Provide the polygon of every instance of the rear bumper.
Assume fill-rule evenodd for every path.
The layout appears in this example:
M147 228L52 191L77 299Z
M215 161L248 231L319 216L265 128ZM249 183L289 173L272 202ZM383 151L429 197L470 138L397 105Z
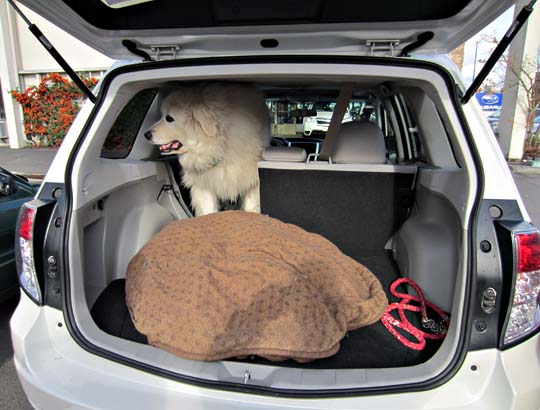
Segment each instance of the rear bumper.
M11 322L16 368L24 390L32 404L39 409L157 409L198 408L227 409L268 409L277 410L281 408L324 409L503 409L539 409L540 403L540 363L539 359L540 341L539 335L503 353L493 349L469 353L462 367L450 381L440 387L421 392L324 399L296 399L239 393L199 387L174 381L128 367L92 354L81 348L71 337L65 326L63 316L60 311L46 307L38 307L24 294Z

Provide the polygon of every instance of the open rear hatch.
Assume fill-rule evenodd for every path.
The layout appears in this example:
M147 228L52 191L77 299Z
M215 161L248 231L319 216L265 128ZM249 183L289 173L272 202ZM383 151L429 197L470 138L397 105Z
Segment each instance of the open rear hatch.
M19 1L88 45L115 59L131 59L135 56L128 46L134 44L154 59L196 56L281 53L310 54L399 55L404 49L424 54L446 53L461 44L488 24L513 4L512 0L457 0L438 2L422 0L371 2L358 2L318 0L254 2L247 0L238 0L233 3L225 0L204 0L200 1L170 0L123 1L119 0L53 0L46 2L31 0Z

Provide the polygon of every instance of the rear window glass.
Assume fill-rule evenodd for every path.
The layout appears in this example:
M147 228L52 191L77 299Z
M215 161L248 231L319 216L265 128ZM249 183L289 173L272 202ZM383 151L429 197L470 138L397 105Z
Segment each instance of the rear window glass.
M267 25L297 24L311 24L415 21L432 20L449 18L460 12L471 0L434 1L430 0L388 0L376 2L322 0L268 1L262 2L250 0L201 0L197 1L177 0L169 0L138 2L111 0L62 0L85 20L91 24L102 29L117 30L165 29L182 28ZM114 3L141 3L117 8L106 6Z
M157 93L157 88L143 90L139 92L127 103L118 116L110 129L101 151L101 157L112 159L121 159L127 157L131 151L133 144L148 110L154 99Z
M421 143L418 128L415 119L412 114L409 106L403 95L399 95L395 97L400 107L400 112L404 123L405 135L409 152L409 158L412 160L418 160L425 161L423 147Z
M378 110L379 114L377 119L379 126L383 132L385 140L387 162L394 164L397 164L399 160L398 153L396 135L394 131L390 120L387 112L383 105L380 105Z
M304 100L287 100L279 98L267 98L267 105L272 115L272 146L295 146L305 149L308 155L320 153L337 101L323 99L314 101ZM384 134L387 147L387 158L395 162L396 152L395 136L384 109L380 111L371 99L362 99L356 98L351 100L344 115L343 122L371 122L377 124ZM310 111L313 115L302 117L300 114Z

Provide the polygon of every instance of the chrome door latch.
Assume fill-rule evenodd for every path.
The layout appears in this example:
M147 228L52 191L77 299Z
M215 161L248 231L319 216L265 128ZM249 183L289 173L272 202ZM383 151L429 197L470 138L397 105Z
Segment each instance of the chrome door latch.
M47 272L48 276L54 279L56 277L57 271L57 265L56 258L52 255L47 258Z
M494 288L490 287L486 289L485 289L482 294L481 307L484 312L488 314L493 312L495 309L497 293Z

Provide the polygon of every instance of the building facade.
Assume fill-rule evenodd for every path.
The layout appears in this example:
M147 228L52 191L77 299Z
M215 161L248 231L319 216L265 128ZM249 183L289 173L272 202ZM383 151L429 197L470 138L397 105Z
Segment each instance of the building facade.
M62 69L28 29L26 24L5 1L0 1L0 87L1 91L0 106L0 138L14 148L20 148L25 146L27 142L23 132L21 107L11 96L9 90L23 90L32 85L38 84L43 75L53 72L63 73ZM76 72L94 76L99 78L114 61L82 43L76 39L23 6L19 4L20 8L32 23L36 24L52 44Z

